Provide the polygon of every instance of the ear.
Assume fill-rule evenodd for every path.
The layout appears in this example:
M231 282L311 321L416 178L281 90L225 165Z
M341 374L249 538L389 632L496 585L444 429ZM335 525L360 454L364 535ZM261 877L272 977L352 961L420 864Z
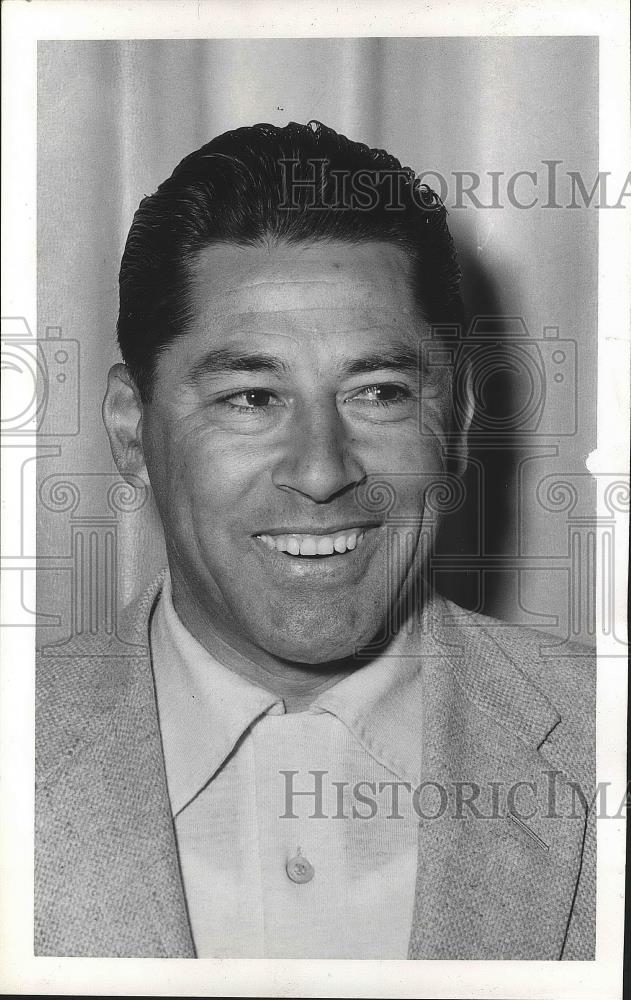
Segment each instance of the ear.
M115 365L109 370L107 388L102 407L102 417L109 439L112 455L119 472L127 481L133 484L139 478L148 486L149 482L142 445L142 430L143 406L139 392L126 366L120 363Z
M453 429L455 438L454 459L454 470L457 476L463 476L467 466L468 435L475 411L475 402L473 386L471 365L466 360L461 370L456 373L452 396L453 416Z

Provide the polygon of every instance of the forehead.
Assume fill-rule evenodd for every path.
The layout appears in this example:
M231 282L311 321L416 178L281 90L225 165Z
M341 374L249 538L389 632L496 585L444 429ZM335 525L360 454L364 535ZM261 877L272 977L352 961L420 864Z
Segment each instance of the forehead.
M413 328L418 323L412 287L412 263L404 251L388 244L369 242L359 245L332 241L292 246L283 243L256 247L239 247L231 244L211 245L198 254L191 268L190 302L194 326L201 324L208 334L220 329L224 336L233 331L254 333L271 328L281 333L304 329L314 332L356 330L383 327Z

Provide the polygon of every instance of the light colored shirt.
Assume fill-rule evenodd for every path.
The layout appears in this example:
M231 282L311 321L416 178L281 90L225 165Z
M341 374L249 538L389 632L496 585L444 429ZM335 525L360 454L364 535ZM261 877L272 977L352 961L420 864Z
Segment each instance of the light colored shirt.
M420 771L420 661L411 657L386 656L370 662L317 696L306 712L286 713L283 701L219 663L185 628L173 608L168 575L151 623L151 650L169 795L192 934L198 957L406 959L411 928L417 860L418 821L410 793L418 783Z

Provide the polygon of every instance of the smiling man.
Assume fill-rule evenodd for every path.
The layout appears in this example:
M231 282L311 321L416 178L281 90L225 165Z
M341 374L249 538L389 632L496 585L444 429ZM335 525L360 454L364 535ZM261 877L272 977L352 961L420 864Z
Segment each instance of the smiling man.
M152 489L164 530L169 567L127 618L135 654L125 658L95 648L54 672L40 668L37 949L39 954L192 957L379 958L589 958L593 950L593 841L580 791L592 782L593 713L589 660L545 655L545 637L462 611L433 592L426 543L436 521L431 489L452 477L471 414L465 401L454 418L449 365L431 362L441 352L437 328L462 324L458 269L442 203L393 158L313 123L276 128L263 124L220 136L186 158L136 213L121 265L118 337L124 362L111 369L102 412L118 470L132 483L140 478Z
M398 492L398 509L420 530L423 517L423 484L429 472L440 476L443 464L442 446L449 423L448 393L436 394L432 418L422 434L419 425L419 318L411 288L410 263L403 249L376 240L359 247L339 239L295 246L266 239L263 246L212 245L200 251L190 269L188 294L193 323L158 356L149 401L144 407L125 366L112 369L105 412L117 463L122 473L144 475L151 483L165 528L175 609L186 626L205 647L218 635L243 656L243 669L261 684L272 671L282 687L295 662L316 665L345 659L374 638L375 628L386 612L384 589L387 538L383 519L369 513L358 502L357 488L371 476L406 473ZM305 689L322 685L321 671L298 669ZM399 583L402 587L412 567L402 563ZM333 666L324 668L329 679L339 676Z

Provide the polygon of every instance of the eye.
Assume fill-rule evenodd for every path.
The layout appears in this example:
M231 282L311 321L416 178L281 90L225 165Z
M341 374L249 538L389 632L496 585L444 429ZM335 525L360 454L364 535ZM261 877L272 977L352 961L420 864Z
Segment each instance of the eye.
M223 402L236 409L244 411L249 411L265 409L270 406L278 406L282 405L279 399L269 390L258 388L252 388L236 393L224 398Z
M373 406L388 406L407 401L410 397L410 392L408 388L401 385L389 383L368 386L362 389L352 397L352 400L357 400Z

